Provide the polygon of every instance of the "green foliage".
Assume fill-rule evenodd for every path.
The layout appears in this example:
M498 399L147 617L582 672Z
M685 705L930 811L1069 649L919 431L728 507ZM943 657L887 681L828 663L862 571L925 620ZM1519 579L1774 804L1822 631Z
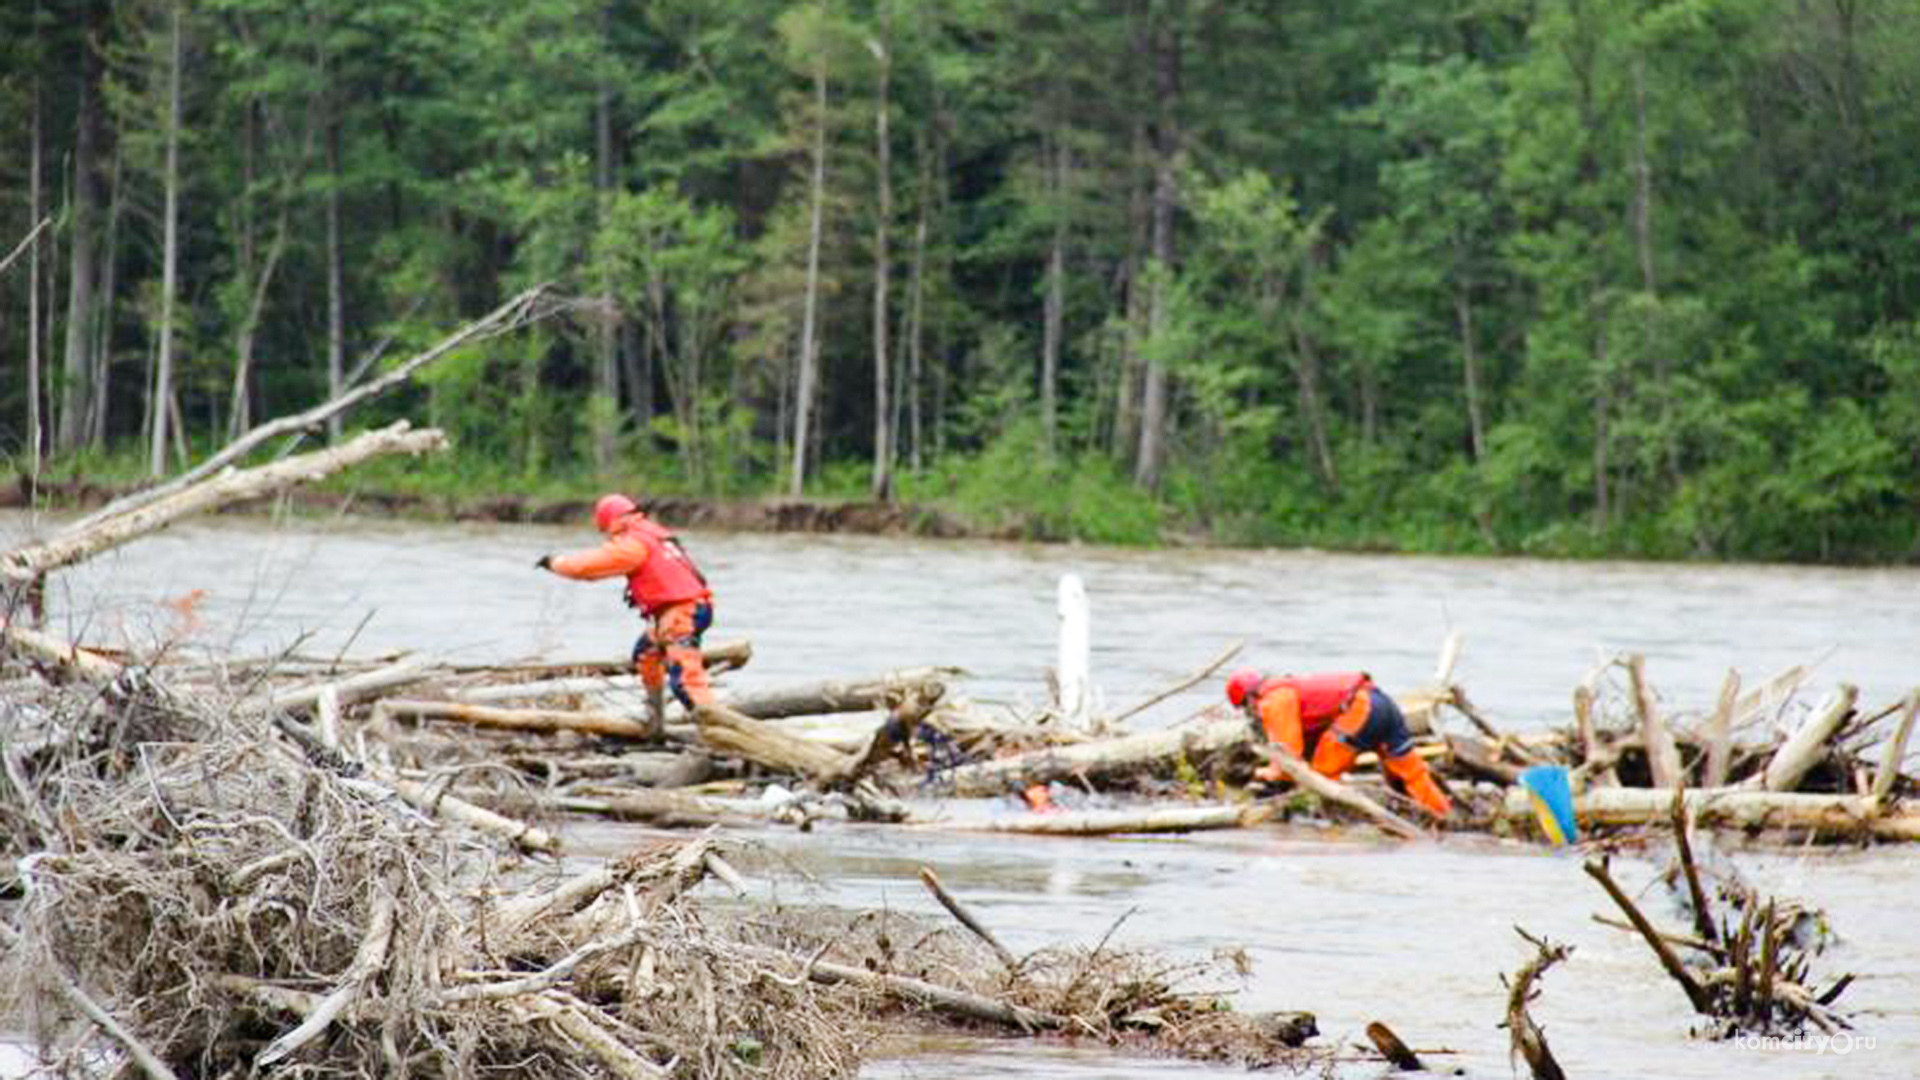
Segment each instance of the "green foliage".
M184 4L176 397L195 457L223 441L237 399L259 419L310 406L326 391L332 304L340 306L346 368L388 368L535 281L580 301L542 326L463 346L350 422L411 418L447 429L456 449L415 476L381 465L367 475L396 488L530 492L619 481L658 491L750 496L786 487L806 294L816 295L811 495L864 498L877 424L874 346L881 246L901 494L1015 535L1143 544L1174 536L1253 544L1684 558L1913 559L1920 531L1920 110L1920 6L1724 0L1224 5L1043 0L549 0L342 5L193 0ZM101 433L54 470L113 477L144 441L159 308L171 3L134 1L0 16L0 237L25 235L36 115L42 207L57 220L40 253L0 277L0 449L25 461L28 267L39 268L41 418ZM102 304L72 338L104 350L89 371L66 369L74 253L91 245ZM1134 487L1149 370L1166 375L1158 488ZM825 141L819 237L812 230L814 136ZM103 135L91 173L80 167L81 132ZM251 345L248 394L233 389L241 346Z

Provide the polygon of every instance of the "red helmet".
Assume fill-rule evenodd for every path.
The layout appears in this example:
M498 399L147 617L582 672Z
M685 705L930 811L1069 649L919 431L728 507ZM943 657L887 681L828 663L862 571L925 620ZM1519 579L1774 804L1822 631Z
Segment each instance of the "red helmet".
M604 533L611 532L616 521L637 511L638 505L628 496L620 494L608 494L601 497L596 503L594 509L594 520L597 528Z
M1236 707L1242 707L1250 695L1255 693L1262 680L1260 673L1251 669L1241 669L1231 674L1226 683L1226 696L1230 703Z

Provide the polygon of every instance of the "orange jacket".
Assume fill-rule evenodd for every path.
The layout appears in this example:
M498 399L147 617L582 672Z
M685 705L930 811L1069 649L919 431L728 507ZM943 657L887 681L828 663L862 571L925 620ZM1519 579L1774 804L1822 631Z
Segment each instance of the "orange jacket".
M637 511L615 522L604 543L597 548L554 557L549 564L552 572L578 580L596 580L623 575L627 577L627 600L649 616L672 604L709 598L711 594L705 580L672 533Z
M1371 686L1371 679L1361 671L1266 679L1259 688L1256 708L1262 727L1270 741L1286 747L1297 756L1306 757L1306 744L1332 727L1351 734L1359 732L1370 714L1371 695L1363 691Z

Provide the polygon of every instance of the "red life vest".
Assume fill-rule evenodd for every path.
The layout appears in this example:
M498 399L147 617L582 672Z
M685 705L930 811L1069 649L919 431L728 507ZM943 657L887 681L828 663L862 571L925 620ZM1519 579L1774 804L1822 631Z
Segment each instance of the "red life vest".
M673 604L710 597L711 593L706 581L671 531L641 514L632 514L616 526L618 534L638 539L646 545L648 556L636 571L628 576L627 601L649 615Z
M1310 734L1321 729L1346 710L1358 694L1371 685L1370 676L1364 672L1334 672L1299 676L1286 676L1267 679L1259 686L1259 695L1263 697L1270 691L1284 687L1292 689L1298 697L1301 723L1304 732Z

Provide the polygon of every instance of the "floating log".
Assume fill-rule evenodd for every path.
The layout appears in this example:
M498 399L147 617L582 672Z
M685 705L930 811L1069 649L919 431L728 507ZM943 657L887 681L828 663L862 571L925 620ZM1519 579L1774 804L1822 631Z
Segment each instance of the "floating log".
M1824 702L1807 716L1793 734L1775 753L1766 766L1761 784L1769 792L1791 792L1822 757L1829 752L1828 742L1838 731L1852 709L1858 694L1857 688L1849 684L1841 684Z
M943 827L1003 833L1086 836L1140 833L1187 832L1250 827L1272 819L1277 813L1277 807L1265 803L1242 806L1197 806L1134 810L1105 810L1021 815L1017 817L991 819L975 824L943 824Z
M1688 789L1684 793L1686 812L1699 824L1753 829L1800 828L1840 835L1867 835L1886 840L1920 840L1920 801L1901 800L1874 814L1872 796L1766 792L1742 788ZM1629 826L1661 821L1671 815L1673 792L1639 788L1590 789L1575 798L1575 813L1582 826ZM1503 808L1505 818L1516 825L1532 821L1534 812L1525 790L1508 791Z
M892 700L910 688L931 682L936 683L962 673L960 669L948 667L923 667L898 670L873 678L857 680L831 680L795 686L730 695L721 704L746 718L762 720L796 716L865 711L886 708Z
M90 526L0 555L0 576L24 583L166 526L182 518L234 503L263 497L298 484L317 481L371 458L393 453L417 454L444 448L447 440L437 428L414 431L404 419L380 430L365 433L340 446L299 455L252 469L220 474L163 499L99 521Z
M454 721L492 728L552 733L565 732L647 741L657 738L646 724L628 718L581 711L494 708L457 702L401 699L381 699L377 710L390 716Z
M1205 756L1246 746L1252 736L1248 723L1241 719L1221 719L1179 725L1167 729L1040 750L956 768L949 773L956 796L995 795L1064 777L1081 776L1093 779L1118 773L1135 773L1165 767L1178 760Z

